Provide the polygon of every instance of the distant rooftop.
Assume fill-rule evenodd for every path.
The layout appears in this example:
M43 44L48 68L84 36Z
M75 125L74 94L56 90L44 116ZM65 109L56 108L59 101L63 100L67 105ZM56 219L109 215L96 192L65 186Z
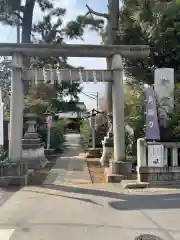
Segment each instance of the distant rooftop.
M85 103L83 102L79 102L78 104L77 102L77 107L81 109L82 110L86 110L87 109Z

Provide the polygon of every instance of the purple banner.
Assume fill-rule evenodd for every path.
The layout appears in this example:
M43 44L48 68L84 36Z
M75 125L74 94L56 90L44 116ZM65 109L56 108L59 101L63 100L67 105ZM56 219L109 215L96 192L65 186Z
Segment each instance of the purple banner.
M145 98L146 110L145 115L146 113L146 124L145 139L148 140L160 140L160 132L159 127L157 114L156 103L154 92L154 91L153 87L149 87L145 89Z

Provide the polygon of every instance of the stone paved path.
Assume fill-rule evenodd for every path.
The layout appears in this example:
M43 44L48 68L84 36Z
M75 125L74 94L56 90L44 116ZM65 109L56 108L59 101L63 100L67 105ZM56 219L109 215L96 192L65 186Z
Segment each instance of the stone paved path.
M85 160L84 155L81 154L82 150L79 144L79 135L75 134L68 134L67 137L66 151L65 152L57 161L55 165L51 170L50 173L47 178L44 182L44 185L48 185L53 184L57 185L62 184L68 184L72 185L77 184L84 184L91 183L91 179L90 177L88 168Z

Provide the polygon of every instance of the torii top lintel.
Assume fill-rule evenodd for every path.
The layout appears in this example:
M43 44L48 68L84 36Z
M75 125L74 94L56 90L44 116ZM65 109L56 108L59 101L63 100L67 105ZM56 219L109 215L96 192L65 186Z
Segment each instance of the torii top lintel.
M146 58L149 54L149 50L150 52L149 46L145 45L88 45L66 44L43 44L21 43L22 44L15 43L0 43L0 56L11 56L14 54L18 53L27 56L41 56L48 57L52 56L73 57L90 57L103 58L110 57L115 54L119 54L123 56L139 58Z

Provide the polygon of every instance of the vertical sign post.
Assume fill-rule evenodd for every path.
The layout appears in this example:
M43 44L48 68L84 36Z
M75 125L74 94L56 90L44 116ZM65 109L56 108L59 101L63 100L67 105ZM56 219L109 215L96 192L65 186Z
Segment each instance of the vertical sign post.
M148 140L160 140L160 133L158 121L156 105L156 100L154 95L154 91L153 87L150 87L146 88L145 92L146 100L145 98L146 108L146 113L145 111L146 119L146 124L145 139Z
M96 120L96 114L94 109L92 109L91 116L91 121L92 135L92 147L94 150L96 146L95 141L96 137L95 134Z
M174 69L170 68L158 68L155 70L154 77L154 88L156 96L160 106L159 110L160 124L165 127L166 127L167 122L168 118L168 113L170 113L173 111L174 105L174 90L175 86L174 79Z
M47 126L48 130L47 135L47 149L50 149L50 141L51 135L52 121L52 116L48 116L47 119Z

